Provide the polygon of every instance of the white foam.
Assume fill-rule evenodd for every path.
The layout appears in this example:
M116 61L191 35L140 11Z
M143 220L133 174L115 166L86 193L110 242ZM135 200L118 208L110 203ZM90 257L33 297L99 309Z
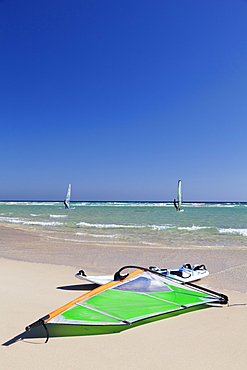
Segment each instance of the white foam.
M192 203L183 203L183 207L187 207L185 206L190 207L205 207L206 205L206 203L196 203L190 202Z
M80 206L86 206L87 204L87 202L76 202L78 203L73 203L73 206L77 207Z
M50 226L63 225L63 223L57 222L53 221L55 222L36 221L32 221L19 218L1 217L0 216L0 220L4 222L14 223L17 224L29 225L33 225Z
M247 229L242 229L226 228L221 228L217 230L220 232L218 233L238 234L243 236L247 236Z
M157 231L165 230L173 228L175 228L175 226L169 225L151 225L151 229L154 230L159 230Z
M51 218L65 218L69 216L66 215L50 215Z
M219 203L217 204L208 204L204 206L214 208L216 207L217 208L236 208L242 206L240 207L244 206L242 204L230 203Z
M59 202L45 202L39 201L41 202L35 201L9 201L11 202L5 201L7 202L0 202L0 205L29 205L34 206L32 205L39 206L48 206L59 205Z
M178 227L178 230L182 230L193 231L197 231L203 229L211 229L211 227L201 226L196 226L194 225L190 227Z
M48 226L63 225L63 223L59 222L47 222L31 221L23 221L22 223L26 225L35 225Z
M98 238L113 238L117 236L118 235L104 235L100 234L102 235L97 234L93 234L83 233L78 232L78 233L75 234L78 235L84 235L93 237Z
M99 228L143 228L146 226L138 225L131 225L113 224L94 224L83 222L77 223L78 226L92 227Z
M101 207L99 206L106 207L104 206L115 207L174 207L173 202L168 202L170 203L164 202L81 202L79 203L72 203L77 207L82 206L97 207Z

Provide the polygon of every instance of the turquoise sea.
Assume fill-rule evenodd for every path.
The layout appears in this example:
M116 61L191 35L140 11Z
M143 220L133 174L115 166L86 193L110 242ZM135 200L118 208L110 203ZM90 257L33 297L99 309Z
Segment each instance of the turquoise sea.
M10 202L1 201L0 206L0 225L14 226L23 229L32 229L44 234L55 233L66 240L68 238L78 240L87 238L96 242L101 241L112 243L124 243L154 247L209 248L247 248L247 203L184 203L181 212L177 212L171 202L71 202L71 209L65 209L62 202L37 202L33 201L21 202Z

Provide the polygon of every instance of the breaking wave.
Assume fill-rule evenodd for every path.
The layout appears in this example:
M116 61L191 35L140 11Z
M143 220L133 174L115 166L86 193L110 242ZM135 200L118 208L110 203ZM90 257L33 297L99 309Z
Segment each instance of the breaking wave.
M76 232L76 235L89 236L97 238L113 238L119 236L117 235L112 235L114 234L109 235L99 234L91 234L78 232L77 234Z
M159 231L164 230L177 228L175 226L171 225L152 225L150 226L152 230L157 230Z
M0 219L1 221L10 223L26 225L32 225L49 226L54 226L63 225L63 223L53 221L53 222L42 221L38 221L26 220L18 218L0 217Z
M222 233L233 234L238 234L243 236L247 236L247 229L242 229L226 228L222 228L218 229L219 233L224 234Z
M52 215L51 213L50 218L65 218L69 216L65 215Z
M79 226L87 227L98 228L144 228L147 226L141 225L131 225L113 224L93 224L84 222L80 222L76 224Z
M204 229L212 229L212 227L202 226L198 226L192 225L194 226L186 227L178 227L178 230L183 230L192 231L196 231Z

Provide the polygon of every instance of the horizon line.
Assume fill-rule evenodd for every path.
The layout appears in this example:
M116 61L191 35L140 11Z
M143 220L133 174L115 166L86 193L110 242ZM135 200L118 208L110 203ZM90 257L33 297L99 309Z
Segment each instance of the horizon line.
M111 202L120 203L173 203L173 200L73 200L69 202L71 203L84 202L93 203L98 202L107 203ZM20 200L12 199L13 200L7 199L9 200L0 200L0 202L55 202L59 203L64 201L62 200L46 200L24 199ZM186 200L188 201L183 201L183 204L190 203L247 203L247 201L198 201Z

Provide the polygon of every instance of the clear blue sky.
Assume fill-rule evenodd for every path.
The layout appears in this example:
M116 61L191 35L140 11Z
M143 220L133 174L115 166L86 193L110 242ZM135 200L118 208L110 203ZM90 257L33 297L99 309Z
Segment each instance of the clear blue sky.
M72 200L174 200L178 179L183 179L184 201L247 201L247 0L42 0L0 0L0 117L1 127L0 140L1 162L0 199L59 200L64 198L68 183L72 183Z

